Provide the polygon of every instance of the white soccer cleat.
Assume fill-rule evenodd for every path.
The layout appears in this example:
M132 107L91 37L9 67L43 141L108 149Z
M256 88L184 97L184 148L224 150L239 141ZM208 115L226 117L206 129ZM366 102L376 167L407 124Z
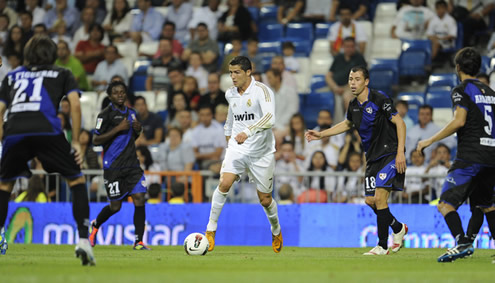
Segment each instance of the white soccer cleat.
M408 231L408 227L407 225L403 223L403 226L400 232L396 233L398 234L393 233L393 243L391 248L391 251L395 253L399 251L402 246L404 237L407 233Z
M75 249L75 253L76 257L80 258L82 262L82 265L87 265L94 266L96 263L92 249L88 239L80 239L78 244L76 245Z
M367 252L362 255L373 255L371 256L378 255L387 255L389 254L389 250L384 248L380 246L376 246L368 252Z

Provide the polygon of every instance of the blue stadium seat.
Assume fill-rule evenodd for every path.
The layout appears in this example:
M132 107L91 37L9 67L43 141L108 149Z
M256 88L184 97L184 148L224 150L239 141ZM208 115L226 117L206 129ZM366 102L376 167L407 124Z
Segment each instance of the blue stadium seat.
M426 94L426 103L434 108L451 108L452 106L450 91L445 89L430 89Z
M429 78L426 92L427 92L432 89L437 89L441 88L449 91L453 88L458 84L458 79L456 74L452 73L448 73L444 74L431 74Z
M255 7L247 7L248 10L251 16L252 20L256 23L258 23L259 17L259 8Z
M323 92L319 93L315 92L311 92L310 94L306 95L304 104L302 108L300 108L308 129L311 129L317 126L317 122L318 112L323 109L327 109L333 113L334 107L334 96L332 92Z
M409 106L408 116L416 123L418 123L418 117L419 107L425 104L424 101L424 95L423 93L415 92L403 92L398 95L396 101L403 100L408 102Z
M259 18L260 24L263 23L276 23L277 21L277 19L278 7L273 5L274 6L264 6L260 9Z
M332 23L317 23L315 29L315 39L326 39L328 34L328 32Z
M309 41L303 40L305 41L292 41L293 44L295 48L295 56L298 57L309 57L311 52L312 48L311 42Z
M389 95L390 95L392 91L391 86L398 84L398 78L399 74L398 69L398 60L394 59L374 59L371 64L370 71L369 70L370 78L370 87L373 89L380 90Z
M274 55L277 54L281 54L282 50L281 49L281 42L279 41L275 42L260 42L258 45L258 53L262 54L266 54L266 53Z
M258 32L259 40L262 41L270 41L270 42L274 41L278 41L282 39L283 35L283 25L276 23L268 23L270 24L261 23L259 29L259 34Z
M314 37L313 34L313 28L312 24L308 23L289 23L287 26L285 35L287 38L305 40L310 41L312 42Z
M134 72L131 78L130 83L130 89L134 91L143 91L145 90L145 86L147 75L147 70L151 63L151 61L149 60L139 60L135 62L134 68Z
M482 56L482 62L480 70L481 73L488 74L492 71L491 68L490 63L491 65L491 60L490 58L486 56Z
M313 77L311 79L310 86L311 92L315 92L319 89L327 86L324 75L313 75Z
M404 40L402 43L402 52L399 58L399 71L401 76L424 76L427 74L425 68L427 66L431 65L431 44L429 40Z
M271 61L273 57L273 55L269 55L271 54L267 55L266 55L262 57L262 60L263 72L266 72L269 68L270 70L271 65Z

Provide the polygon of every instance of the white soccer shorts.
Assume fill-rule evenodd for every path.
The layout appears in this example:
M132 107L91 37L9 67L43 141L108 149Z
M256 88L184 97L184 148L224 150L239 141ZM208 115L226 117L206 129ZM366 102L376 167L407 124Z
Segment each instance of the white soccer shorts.
M235 174L240 178L245 171L247 170L250 182L256 183L258 191L265 193L271 193L273 189L273 177L275 165L275 158L273 153L271 153L261 157L253 157L240 153L236 151L227 149L220 173L230 173Z

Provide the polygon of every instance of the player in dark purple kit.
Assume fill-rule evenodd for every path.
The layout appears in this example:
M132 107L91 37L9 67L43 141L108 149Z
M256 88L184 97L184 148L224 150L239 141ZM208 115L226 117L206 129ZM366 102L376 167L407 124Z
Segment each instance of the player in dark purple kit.
M104 207L97 217L95 221L92 222L89 240L93 247L96 243L96 237L99 227L114 214L120 210L122 202L129 194L132 198L135 206L134 218L135 232L136 237L134 245L134 249L139 250L150 250L143 242L143 237L145 226L145 204L146 182L143 171L140 166L137 156L136 151L135 141L142 132L142 127L140 122L138 121L136 111L125 106L127 94L127 87L122 81L115 81L110 83L107 89L107 94L111 102L98 116L93 143L96 145L102 145L104 149L103 161L104 177L104 182L110 204Z
M336 135L354 128L359 132L366 155L367 165L365 176L365 201L373 210L377 217L377 231L379 240L378 245L363 255L389 255L388 244L388 226L393 229L393 244L391 248L392 252L398 252L402 245L403 239L408 230L407 225L399 222L390 212L387 201L392 190L402 190L404 186L404 174L406 169L405 158L405 142L406 128L405 124L394 107L393 100L381 92L368 88L369 80L369 71L364 67L359 66L351 69L349 76L349 86L355 98L349 104L346 120L328 129L321 132L310 130L305 134L308 141L320 139L324 137Z
M40 160L45 170L50 173L57 172L66 178L72 193L73 213L77 226L80 239L76 247L76 256L82 259L82 265L95 265L95 260L92 249L88 241L89 207L87 190L84 177L80 170L81 158L80 153L79 136L81 123L80 94L76 81L70 71L53 65L57 57L57 46L48 36L34 36L27 44L24 50L25 65L17 68L8 73L2 83L0 90L0 117L4 117L4 113L8 110L7 119L5 123L0 118L0 137L3 147L0 168L0 253L4 255L7 249L7 244L4 233L4 225L6 220L10 195L16 180L21 177L29 178L32 174L28 166L28 161L36 157ZM69 101L71 109L72 127L72 144L68 144L61 127L61 123L57 116L60 101L65 95Z
M495 230L495 209L493 201L493 191L495 184L495 132L494 128L495 116L495 92L475 78L481 66L481 56L475 49L467 47L460 50L456 55L454 61L461 84L454 88L451 95L454 112L454 117L445 127L431 137L418 143L417 150L421 152L428 146L457 132L458 143L457 154L445 180L440 198L438 209L442 214L452 234L458 244L439 257L437 262L450 262L473 254L474 250L472 243L472 238L479 230L483 221L483 214L473 213L468 230L469 236L465 235L460 218L457 212L458 207L469 197L472 211L476 211L472 208L479 208L485 215L493 237Z

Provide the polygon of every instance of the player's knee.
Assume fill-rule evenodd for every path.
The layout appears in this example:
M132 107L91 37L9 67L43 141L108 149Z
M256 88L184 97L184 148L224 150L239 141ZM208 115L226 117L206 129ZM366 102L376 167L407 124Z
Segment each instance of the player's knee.
M225 193L229 192L230 188L235 180L233 180L229 177L227 177L221 176L219 184L219 190L224 193Z
M271 205L272 201L272 197L269 195L267 196L260 196L260 203L263 207L267 207Z
M135 206L143 206L145 204L145 200L144 193L141 193L133 195L133 202Z

